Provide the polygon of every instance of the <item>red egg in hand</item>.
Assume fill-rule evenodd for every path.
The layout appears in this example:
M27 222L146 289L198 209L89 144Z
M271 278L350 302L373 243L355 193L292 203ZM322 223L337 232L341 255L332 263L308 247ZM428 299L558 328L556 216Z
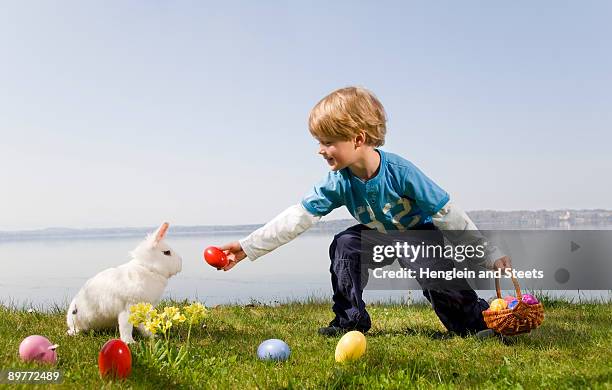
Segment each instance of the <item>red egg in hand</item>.
M100 351L98 361L100 375L104 378L109 377L113 379L123 379L128 377L131 373L132 359L131 352L128 346L121 340L117 339L107 341Z
M218 269L223 268L228 264L228 260L226 255L223 251L216 247L212 246L204 249L204 258L208 264Z

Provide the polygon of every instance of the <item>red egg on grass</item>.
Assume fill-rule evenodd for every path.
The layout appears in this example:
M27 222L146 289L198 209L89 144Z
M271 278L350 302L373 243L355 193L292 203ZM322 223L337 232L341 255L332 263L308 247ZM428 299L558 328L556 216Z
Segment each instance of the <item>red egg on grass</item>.
M114 379L123 379L128 377L131 373L132 359L130 348L122 340L116 339L112 339L105 343L100 351L98 359L98 363L100 375L104 378L108 377Z
M228 260L226 255L223 251L216 247L210 246L204 250L204 258L208 264L218 269L223 268L228 264Z

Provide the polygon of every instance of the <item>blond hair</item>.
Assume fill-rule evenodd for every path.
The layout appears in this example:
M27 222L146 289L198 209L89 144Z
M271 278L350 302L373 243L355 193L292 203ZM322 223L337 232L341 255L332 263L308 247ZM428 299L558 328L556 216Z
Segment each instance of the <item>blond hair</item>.
M380 146L384 144L386 132L386 114L383 106L373 93L364 88L351 86L334 91L319 101L310 112L309 119L309 129L311 134L318 139L349 140L364 131L366 135L366 144L374 146Z

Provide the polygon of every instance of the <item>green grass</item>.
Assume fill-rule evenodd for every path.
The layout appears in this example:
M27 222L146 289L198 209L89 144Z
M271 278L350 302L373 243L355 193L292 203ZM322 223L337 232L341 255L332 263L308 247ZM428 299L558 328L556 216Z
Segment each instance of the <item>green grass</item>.
M58 368L64 370L65 380L62 387L81 388L240 388L469 388L612 388L612 303L577 303L547 301L545 321L542 327L527 335L515 337L513 344L507 345L496 339L481 341L471 337L436 340L430 337L432 332L443 329L433 311L425 305L378 304L368 306L374 326L367 336L367 353L361 360L348 364L337 364L334 360L335 346L339 338L323 338L316 334L317 328L329 321L331 314L329 304L320 302L288 303L277 306L221 306L212 310L205 327L192 331L191 353L182 369L150 368L135 358L132 375L126 381L106 382L98 376L97 357L99 349L108 339L118 337L117 331L100 332L67 337L63 309L55 308L47 312L31 312L0 306L0 369L19 368L41 369L35 364L20 362L17 351L20 341L29 334L41 334L60 345ZM256 354L258 343L269 338L281 338L291 346L292 353L289 361L276 363L258 361ZM173 341L180 345L187 329L173 334Z

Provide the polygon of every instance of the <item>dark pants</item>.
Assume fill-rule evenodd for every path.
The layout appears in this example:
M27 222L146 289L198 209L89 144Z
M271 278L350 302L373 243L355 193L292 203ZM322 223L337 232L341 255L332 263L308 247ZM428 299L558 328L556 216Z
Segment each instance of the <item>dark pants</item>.
M330 325L341 327L366 331L371 328L371 320L362 297L363 290L367 282L362 282L362 272L368 272L362 269L361 260L361 247L362 232L370 229L364 225L356 225L336 235L331 243L329 252L331 261L330 269L333 292L333 310L336 316ZM445 288L444 283L437 280L433 289L425 286L432 284L425 280L416 279L423 289L423 294L431 304L435 312L445 327L450 331L463 335L486 329L482 314L488 307L487 302L479 298L473 289L463 280L454 280ZM437 230L433 224L425 224L418 228L426 230ZM414 263L406 265L413 267L420 267L420 262L418 258ZM448 260L448 266L452 266L452 260ZM456 287L460 282L460 288Z

